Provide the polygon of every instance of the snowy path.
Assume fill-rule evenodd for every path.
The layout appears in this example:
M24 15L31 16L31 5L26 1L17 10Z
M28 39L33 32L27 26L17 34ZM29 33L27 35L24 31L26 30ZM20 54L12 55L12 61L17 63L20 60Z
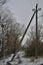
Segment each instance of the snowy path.
M22 63L18 64L17 65L41 65L39 64L43 63L43 58L38 59L33 62L30 61L30 59L24 58L22 58ZM14 62L15 61L11 62L12 65L16 65Z
M43 63L43 59L42 58L37 60L38 61L30 62L30 59L23 58L22 61L22 63L16 65L41 65L39 64ZM0 62L0 65L6 65L6 62L4 62L3 61L2 59ZM10 63L13 65L15 65L14 61ZM9 59L5 59L5 61L7 61Z
M21 57L22 62L18 64L16 64L18 63L13 60L11 63L10 61L11 65L41 65L39 64L43 63L43 58L38 59L33 62L29 61L32 59L28 58L25 58ZM11 59L13 55L13 53L11 56L5 59L4 58L5 62L2 61L4 60L0 60L0 65L6 65L6 62L11 60Z
M41 65L39 64L43 63L43 59L41 59L43 58L39 59L33 62L30 61L30 59L23 59L23 62L20 64L18 65Z

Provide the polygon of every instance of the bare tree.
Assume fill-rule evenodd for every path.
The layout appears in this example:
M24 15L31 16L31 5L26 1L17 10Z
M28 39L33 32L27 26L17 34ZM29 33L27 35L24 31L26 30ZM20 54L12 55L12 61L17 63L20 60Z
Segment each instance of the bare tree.
M27 48L29 49L26 49L27 54L29 57L29 53L30 51L30 56L35 55L36 53L36 47L37 45L37 55L39 55L39 51L41 54L42 52L41 53L39 48L43 47L41 46L43 38L43 25L42 24L38 24L38 39L37 37L38 42L36 44L36 35L35 26L33 26L29 32L30 38L29 37L30 40L26 42L26 43L28 47ZM30 42L30 46L29 44ZM42 51L42 50L41 49L41 51Z
M41 40L43 37L43 33L42 35L43 31L43 25L42 24L38 24L38 40L42 41ZM29 32L29 33L31 40L34 40L36 37L36 33L35 26L32 26Z
M6 9L3 10L2 8L0 15L0 27L1 25L0 30L1 28L1 34L0 32L1 36L2 42L3 51L1 52L6 51L5 49L6 47L6 35L10 30L11 32L12 27L14 23L15 21L16 23L16 18L13 17L13 14L11 14L10 10L4 10ZM10 34L11 36L13 35L11 34ZM10 40L10 39L9 38L9 40ZM3 48L3 46L4 46L4 47ZM1 47L1 49L2 49L2 48ZM2 53L2 54L3 54L4 53Z

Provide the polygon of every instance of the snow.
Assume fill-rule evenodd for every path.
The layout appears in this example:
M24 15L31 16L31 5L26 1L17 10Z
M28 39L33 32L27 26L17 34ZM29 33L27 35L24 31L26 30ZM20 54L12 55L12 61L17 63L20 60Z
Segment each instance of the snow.
M24 58L22 58L22 62L18 64L18 63L14 61L10 62L12 65L16 64L21 65L41 65L39 64L43 63L43 58L38 59L33 62L30 62L30 59ZM10 57L4 60L6 61L4 63L2 59L0 62L0 65L6 65L6 63L10 58Z
M24 58L22 58L22 62L18 64L18 63L13 61L9 63L13 64L12 65L16 64L21 65L41 65L39 64L43 63L43 58L38 59L33 62L30 62L30 59ZM10 57L4 60L6 61L4 63L2 59L0 62L0 65L6 65L6 63L10 58Z
M31 62L30 59L24 58L22 58L22 62L17 65L41 65L39 64L43 63L43 58L35 60L34 62ZM17 64L13 62L15 61L11 62L12 65Z
M16 59L18 56L18 54L21 59L25 54L25 52L24 51L21 51L17 52L17 53L15 57Z
M3 58L5 59L0 60L0 65L6 65L7 62L11 60L11 59L14 54L12 54L7 58Z
M24 52L20 52L20 51L16 54L16 56L14 57L14 60L12 62L10 62L11 63L11 65L40 65L41 63L43 63L43 58L35 59L32 63L31 58L24 58L23 56L20 57L20 58L22 62L21 63L18 63L19 62L19 58L17 58L18 57L18 55L22 55ZM0 60L0 65L6 65L8 61L10 61L12 57L14 54L11 54L10 57L4 59L3 60ZM3 60L5 60L3 61ZM5 62L4 62L5 61Z

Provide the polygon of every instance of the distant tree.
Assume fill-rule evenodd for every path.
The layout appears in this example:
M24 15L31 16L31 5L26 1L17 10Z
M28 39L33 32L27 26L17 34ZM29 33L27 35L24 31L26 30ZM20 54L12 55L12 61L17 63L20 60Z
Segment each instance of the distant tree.
M8 32L11 31L13 24L16 22L16 18L15 17L13 17L13 14L11 13L11 11L5 8L5 9L2 8L0 12L0 28L1 28L1 30L0 30L0 35L2 40L2 43L1 43L3 47L3 51L1 51L1 53L0 54L3 55L7 49L6 49L6 44L9 44L7 43L6 38L8 37L6 35ZM2 24L4 26L2 31ZM12 36L12 34L10 34ZM2 47L1 50L2 50ZM10 40L10 38L9 39ZM3 39L2 38L3 38ZM3 45L4 45L4 46ZM2 53L2 54L1 53Z
M22 34L21 30L22 31L21 28L23 27L19 23L15 23L12 27L7 33L6 35L7 36L7 47L5 48L10 49L8 51L10 51L11 53L14 53L17 52L18 50L20 50L20 45L19 42L20 42L20 39L19 38L21 37ZM8 48L7 47L8 47Z
M15 53L19 48L19 41L18 36L15 32L15 30L11 30L9 31L8 31L6 35L7 37L6 41L7 39L6 46L7 52L9 52L9 54L14 53L15 55Z
M36 49L36 45L37 47L37 55L41 55L43 52L41 52L43 49L42 45L43 41L42 43L43 37L43 27L42 24L38 25L38 40L37 38L38 42L36 44L36 32L34 28L36 27L32 27L30 33L30 40L29 41L31 42L29 42L27 41L26 43L28 47L27 47L26 51L26 55L29 56L35 56L36 52L35 53ZM29 44L30 43L30 46Z
M15 54L20 48L19 49L20 46L19 45L20 39L19 39L23 34L24 30L23 32L24 28L23 30L24 26L25 25L21 25L18 23L17 22L15 17L13 17L13 15L10 10L9 10L6 8L2 8L2 7L6 2L8 0L1 0L0 3L1 8L0 11L0 23L1 29L2 30L2 24L4 25L3 29L4 33L2 34L2 31L1 32L1 36L2 35L4 34L3 40L4 40L3 44L4 42L4 47L2 53L4 51L3 55L5 52L5 55L13 53Z

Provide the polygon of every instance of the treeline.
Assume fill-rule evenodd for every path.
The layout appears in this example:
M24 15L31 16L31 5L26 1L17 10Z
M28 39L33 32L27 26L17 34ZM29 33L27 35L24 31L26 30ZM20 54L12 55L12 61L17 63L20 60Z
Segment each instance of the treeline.
M37 51L37 56L43 56L43 42L40 42L36 43L36 41L32 41L31 45L25 49L26 55L28 57L36 56L36 51ZM36 49L37 49L37 50L36 50Z
M17 23L17 21L15 17L14 14L11 13L11 11L9 9L3 7L3 5L1 6L1 9L0 9L0 28L1 30L0 30L0 58L2 58L3 56L7 56L9 55L12 54L12 53L15 54L20 49L20 45L19 46L20 38L23 35L24 29L25 28L24 25L21 25L20 23ZM5 0L4 0L5 1ZM7 1L7 0L6 1Z
M38 32L37 37L36 39L36 35L35 26L32 27L29 33L30 37L30 39L27 39L26 43L24 44L27 44L27 47L25 48L26 56L37 56L35 55L40 56L42 56L43 54L43 24L38 23L38 29L37 34Z

